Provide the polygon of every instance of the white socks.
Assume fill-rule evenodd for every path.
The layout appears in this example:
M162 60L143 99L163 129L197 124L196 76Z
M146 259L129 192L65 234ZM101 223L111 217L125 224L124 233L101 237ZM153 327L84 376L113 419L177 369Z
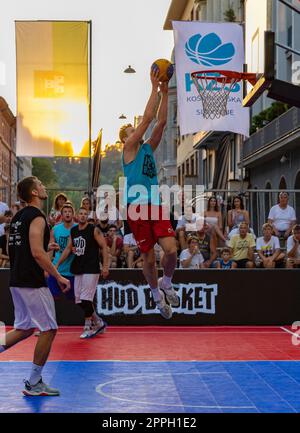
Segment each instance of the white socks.
M92 316L93 323L97 325L101 324L102 322L102 318L101 320L95 312L94 312Z
M168 277L164 275L162 281L162 283L163 287L168 288L170 288L172 284L172 277Z
M90 319L86 319L85 322L84 328L85 327L86 328L90 328L92 325L92 321Z
M31 375L29 379L29 383L34 386L35 385L39 382L42 376L42 374L43 366L39 366L35 364L32 364L32 368Z
M0 345L0 353L4 352L6 350L4 346Z
M161 295L158 288L151 288L151 290L154 300L156 303L160 301L161 299Z

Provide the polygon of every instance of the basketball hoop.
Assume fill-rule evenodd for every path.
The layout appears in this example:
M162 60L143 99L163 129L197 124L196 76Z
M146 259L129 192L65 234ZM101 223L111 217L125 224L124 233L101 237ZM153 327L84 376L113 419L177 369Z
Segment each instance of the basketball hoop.
M254 73L242 73L233 71L215 70L204 71L200 71L191 73L191 76L202 101L203 109L203 117L206 119L213 119L222 117L227 114L227 107L228 99L235 86L238 82L243 80L248 81L254 86L257 81L257 75Z

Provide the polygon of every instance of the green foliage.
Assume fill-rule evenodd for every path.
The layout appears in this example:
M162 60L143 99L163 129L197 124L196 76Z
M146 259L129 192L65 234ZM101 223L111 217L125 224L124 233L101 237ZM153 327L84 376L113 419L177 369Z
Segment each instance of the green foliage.
M53 169L53 165L50 159L48 158L32 158L32 174L37 177L42 181L45 186L55 186L58 180L55 172Z
M230 22L235 22L237 18L236 17L234 10L231 6L226 12L225 10L224 17L225 21Z
M100 184L108 184L113 185L119 177L120 173L122 173L121 154L120 147L116 146L106 146L105 153L102 157L101 165L100 180Z
M252 118L252 122L251 126L250 133L251 134L255 133L258 129L260 129L265 126L265 124L270 122L284 113L290 108L288 104L285 104L281 102L275 102L268 108Z

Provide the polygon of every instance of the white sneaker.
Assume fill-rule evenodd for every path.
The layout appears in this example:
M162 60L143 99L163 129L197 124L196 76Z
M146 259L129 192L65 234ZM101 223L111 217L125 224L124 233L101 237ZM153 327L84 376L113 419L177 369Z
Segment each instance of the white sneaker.
M91 337L93 333L92 328L90 327L85 327L82 334L80 335L80 339L86 339Z
M161 290L159 290L159 292L161 296L161 300L158 302L156 302L156 305L159 310L161 315L166 319L170 319L172 316L172 310L171 306L166 303L165 298L164 292Z
M50 387L44 383L43 382L41 378L40 380L36 385L32 385L27 381L24 380L25 385L25 389L23 390L23 394L26 396L59 396L60 394L59 390Z
M92 329L92 335L91 333L90 337L93 337L97 335L97 334L101 334L105 332L107 325L108 324L102 320L96 324L93 325L91 331Z
M180 300L176 292L172 286L172 284L169 288L165 288L163 285L163 279L162 277L158 279L158 286L164 293L166 297L167 302L173 307L179 307L180 305Z

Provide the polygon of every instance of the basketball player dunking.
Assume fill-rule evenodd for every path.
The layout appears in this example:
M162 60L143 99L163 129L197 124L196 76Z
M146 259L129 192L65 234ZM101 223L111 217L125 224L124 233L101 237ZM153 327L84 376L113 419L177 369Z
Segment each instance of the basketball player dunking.
M22 392L28 396L59 396L59 391L46 385L42 379L42 370L48 358L57 330L56 318L54 301L50 291L46 284L44 272L46 272L55 278L61 290L66 293L70 288L70 282L59 273L52 263L47 253L48 248L52 249L53 245L49 244L50 233L45 216L41 210L44 202L48 197L45 187L38 178L31 176L20 181L17 188L20 199L29 205L16 213L12 220L9 238L9 253L11 266L10 275L10 288L13 300L15 312L15 318L14 329L6 334L4 346L0 344L0 353L8 349L23 340L31 336L36 328L41 331L35 348L31 374L29 380L25 381L25 388Z
M122 126L119 133L120 139L124 145L122 159L124 175L127 179L127 187L125 193L125 202L127 206L127 217L130 228L136 240L143 257L143 273L151 289L154 300L162 316L167 319L172 317L172 306L178 306L180 300L172 286L172 279L177 260L177 251L174 231L169 220L164 218L160 201L156 167L153 153L160 143L167 118L168 94L168 82L159 83L159 72L151 70L151 76L152 90L141 123L135 128L130 124ZM164 274L158 281L154 246L158 241L164 252L163 266ZM157 115L157 122L150 137L144 144L141 139L155 117L158 100L158 91L161 91L161 100ZM139 194L138 198L130 196L130 188L138 185L144 187L145 194Z

